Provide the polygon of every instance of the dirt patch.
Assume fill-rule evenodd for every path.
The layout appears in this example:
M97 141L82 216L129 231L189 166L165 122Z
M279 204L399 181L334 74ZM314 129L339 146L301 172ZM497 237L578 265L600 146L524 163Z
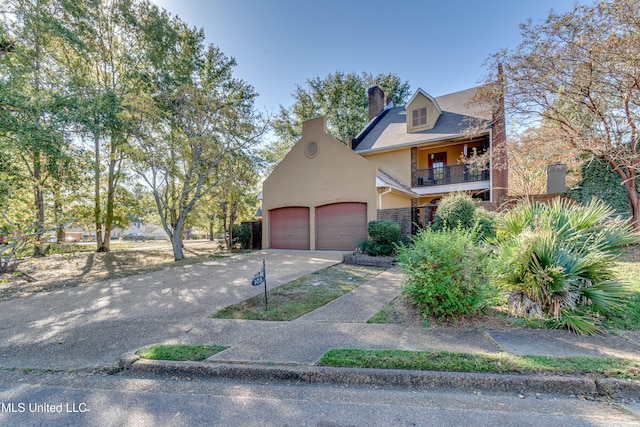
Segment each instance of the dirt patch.
M16 269L37 280L29 282L16 274L0 274L0 301L36 293L108 279L120 278L168 268L202 262L216 256L225 256L219 252L219 247L216 242L202 241L185 242L185 259L175 262L170 244L166 242L143 243L133 244L125 249L114 248L112 252L104 253L86 252L58 255L52 255L42 258L27 258L18 260Z
M345 254L343 259L345 264L355 265L376 267L383 268L390 268L395 265L395 261L394 257L386 257L380 256L376 257L357 252L350 254Z
M404 295L400 295L385 307L386 323L395 324L411 327L423 327L433 329L446 329L469 330L486 329L490 330L503 329L522 327L522 325L517 325L511 320L504 316L503 310L499 307L493 307L488 309L486 314L482 314L470 317L461 317L453 319L447 319L441 320L430 317L425 319Z

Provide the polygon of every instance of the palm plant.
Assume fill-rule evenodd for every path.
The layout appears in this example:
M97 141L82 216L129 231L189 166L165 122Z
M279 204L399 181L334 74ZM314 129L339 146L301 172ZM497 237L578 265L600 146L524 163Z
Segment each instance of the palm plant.
M498 248L497 267L497 281L503 288L523 294L556 320L558 325L580 334L593 334L599 332L592 310L584 310L587 306L598 311L607 312L620 307L623 303L626 292L626 286L616 279L613 268L620 247L640 241L628 222L613 216L613 210L603 203L595 200L585 205L578 205L570 201L557 199L550 204L539 204L523 203L503 215L497 222L496 244Z

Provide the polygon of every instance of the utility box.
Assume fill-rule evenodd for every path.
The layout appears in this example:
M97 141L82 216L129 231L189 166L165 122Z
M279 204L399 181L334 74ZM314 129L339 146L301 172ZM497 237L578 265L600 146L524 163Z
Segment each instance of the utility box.
M566 174L567 166L564 164L555 164L547 166L547 194L557 194L566 192Z

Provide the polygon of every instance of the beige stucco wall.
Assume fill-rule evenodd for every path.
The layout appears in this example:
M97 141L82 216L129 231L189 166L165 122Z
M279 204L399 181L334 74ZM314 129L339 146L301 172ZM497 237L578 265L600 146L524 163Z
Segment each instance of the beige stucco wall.
M423 197L418 198L418 206L420 206L426 204L430 204L434 202L435 201L439 201L444 196L440 194L436 195Z
M433 101L428 98L421 93L417 93L417 94L410 104L406 105L407 128L407 132L431 129L435 126L440 114L433 102ZM427 111L427 120L426 125L413 128L412 125L412 110L423 108L426 107Z
M310 208L310 247L313 251L316 245L315 226L315 207L333 203L346 202L356 202L367 203L367 221L376 220L377 194L375 183L377 167L326 133L326 118L321 117L303 122L303 132L301 138L263 183L263 248L269 248L269 210L282 207L301 206ZM316 142L318 147L316 156L310 158L306 153L307 145L312 142Z
M412 199L408 197L397 194L391 192L389 193L383 194L380 196L381 200L381 205L380 209L402 208L407 207L411 207L411 203Z
M425 169L429 167L429 155L437 153L446 152L447 154L447 162L446 166L456 165L462 163L460 159L464 152L464 143L458 143L460 144L446 146L442 146L435 148L430 147L426 149L418 149L418 169ZM466 144L469 152L471 152L472 148L475 147L481 148L483 144L475 142L476 143Z
M409 147L404 149L396 150L382 153L366 154L363 155L366 159L378 166L378 168L392 176L406 186L411 188L411 151Z
M460 157L463 153L464 144L459 145L441 147L437 148L421 149L418 150L418 169L425 169L429 167L429 156L436 153L447 152L446 166L455 165L460 163Z

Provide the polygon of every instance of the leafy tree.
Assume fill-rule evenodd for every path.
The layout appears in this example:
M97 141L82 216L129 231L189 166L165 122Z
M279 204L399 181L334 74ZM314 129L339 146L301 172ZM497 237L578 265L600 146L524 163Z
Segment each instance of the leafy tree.
M579 181L582 161L581 157L575 149L568 144L560 144L556 141L550 142L540 135L544 129L528 129L524 134L516 135L511 139L507 152L509 168L509 194L519 196L526 196L537 195L546 193L547 177L546 170L548 165L560 163L567 165L566 185L570 188Z
M327 127L328 133L341 142L347 144L350 137L355 137L364 127L368 121L367 98L367 88L378 85L397 105L406 102L411 94L408 82L404 82L396 75L391 73L374 75L367 73L358 74L353 72L347 73L338 71L323 78L317 77L306 82L306 87L297 85L294 95L294 103L289 109L281 105L279 113L272 121L273 129L277 139L269 149L267 158L275 164L285 155L301 135L301 125L303 121L323 115L327 117Z
M551 13L543 23L534 25L531 21L521 26L522 42L514 50L504 50L495 55L494 60L504 65L504 74L506 78L505 105L507 112L516 116L522 128L546 125L548 131L541 136L549 143L566 142L579 151L589 153L607 163L619 176L625 187L634 229L640 228L640 200L636 191L636 174L640 158L638 154L639 137L637 128L640 117L640 66L636 55L640 48L640 2L636 0L621 0L616 2L602 1L591 6L577 4L572 11L565 14Z
M149 3L124 0L73 1L64 3L64 18L75 31L69 35L69 42L63 56L71 83L69 89L75 100L74 121L80 137L92 151L93 189L93 215L98 252L110 251L110 236L117 214L118 190L124 178L123 171L129 142L139 125L139 116L133 106L141 94L140 62L141 48L137 37L139 33L138 14Z
M2 12L2 29L0 36L5 47L1 56L0 117L0 138L3 142L1 150L7 157L22 166L12 164L3 168L6 173L14 174L14 180L24 180L31 186L33 193L32 207L37 236L34 255L39 257L45 253L40 237L45 232L45 192L49 189L58 189L63 181L71 182L75 179L74 156L65 128L64 113L69 106L64 91L66 85L58 58L65 35L69 30L60 19L58 2L47 0L11 0Z
M182 237L188 216L203 197L213 191L227 179L233 180L236 162L248 155L249 151L258 141L263 130L257 128L257 118L253 105L256 94L251 86L233 76L234 61L214 46L204 47L204 33L190 29L177 19L172 20L152 7L149 21L142 21L144 25L152 22L156 35L160 33L167 37L147 37L143 40L146 44L144 60L148 70L144 78L148 85L145 97L139 98L136 107L142 114L141 127L134 142L131 153L135 170L153 192L154 200L164 228L171 239L175 260L183 259Z
M225 237L225 244L228 250L233 249L233 242L237 240L234 234L236 229L237 221L243 218L250 218L257 201L255 189L258 181L258 175L254 157L245 156L234 159L234 164L227 168L226 176L219 186L220 190L216 199L218 202L218 217L222 222L222 227Z

